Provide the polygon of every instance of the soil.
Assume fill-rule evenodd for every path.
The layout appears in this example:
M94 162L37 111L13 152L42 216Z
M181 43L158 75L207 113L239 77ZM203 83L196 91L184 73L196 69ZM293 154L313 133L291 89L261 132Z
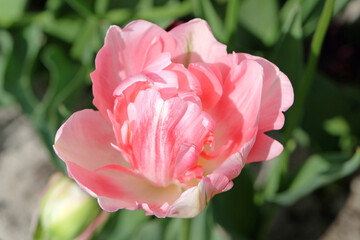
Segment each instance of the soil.
M0 240L12 240L16 239L23 240L32 239L31 230L31 226L35 218L37 208L41 193L50 175L55 171L51 164L49 155L47 151L33 129L29 121L25 116L21 115L19 109L15 108L10 108L4 109L0 108L0 206Z

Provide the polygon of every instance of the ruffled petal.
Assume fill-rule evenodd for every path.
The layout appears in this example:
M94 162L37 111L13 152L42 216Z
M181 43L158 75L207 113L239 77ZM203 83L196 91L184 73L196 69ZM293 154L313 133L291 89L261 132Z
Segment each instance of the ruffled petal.
M256 136L258 129L258 123L260 111L261 96L263 85L263 67L255 61L251 60L246 60L237 65L237 56L232 54L227 56L226 61L230 60L230 64L229 71L223 85L223 94L217 105L210 113L217 124L215 135L215 150L221 149L223 153L215 159L201 159L201 164L204 168L206 173L210 173L215 169L226 159L234 153L238 151L254 137Z
M174 63L169 66L166 69L171 71L177 74L178 84L178 91L181 92L192 92L199 96L203 93L202 92L201 86L197 78L186 68L181 64L176 64Z
M209 110L213 108L217 103L221 97L223 92L221 79L218 78L206 64L202 63L193 63L189 65L188 69L198 80L200 84L202 90L200 96L204 110Z
M105 118L107 118L107 110L112 110L114 102L112 93L119 83L128 77L143 72L158 72L167 66L171 63L170 56L170 52L173 52L175 48L175 41L166 31L156 25L146 21L138 20L130 23L123 29L116 26L111 26L108 31L105 39L105 43L97 55L95 62L96 70L90 74L93 82L94 105L98 108Z
M170 98L166 100L162 99L160 93L156 90L152 88L139 92L134 103L129 104L130 113L129 114L129 122L132 135L132 150L133 155L131 164L133 169L137 169L142 174L150 181L161 186L167 186L173 179L185 174L187 170L195 166L200 152L202 151L203 140L210 130L212 132L215 126L211 118L202 111L201 107L191 101L186 101L179 97Z
M293 103L294 99L294 95L293 90L291 83L285 74L280 71L277 66L265 59L260 57L254 56L247 54L238 53L237 55L239 59L239 61L247 59L251 59L259 63L263 67L264 71L264 78L262 95L261 100L261 110L259 122L259 131L265 132L271 130L275 130L283 128L285 118L282 112L286 111Z
M180 197L174 202L168 210L166 215L170 217L183 218L189 218L197 216L206 206L207 205L205 189L203 186L203 182L200 182L198 186L194 187L191 188L182 193Z
M268 136L261 132L257 134L256 141L246 161L248 163L260 161L269 160L274 158L281 154L283 150L283 148L282 144Z
M64 123L58 131L55 139L54 148L58 156L65 162L72 162L88 170L93 170L105 165L112 164L127 166L128 164L123 158L119 151L118 151L110 145L115 142L115 137L111 126L102 116L99 112L87 109L75 113Z
M170 204L176 201L181 193L180 187L174 184L164 187L160 187L153 185L139 174L135 173L129 169L118 165L108 165L91 171L71 162L67 163L69 173L78 183L85 190L99 199L99 202L102 208L107 211L115 211L124 208L134 210L140 208L142 204L147 204L152 209L160 209L165 203Z
M238 176L245 164L245 160L255 141L255 136L248 143L244 145L242 149L235 153L223 162L215 171L208 175L203 177L197 186L191 188L182 193L180 197L172 204L167 213L167 216L185 218L193 217L197 215L206 207L209 202L216 194L230 190L232 188L233 184L232 180Z
M219 42L215 39L206 21L199 19L194 19L188 22L177 26L168 33L175 38L177 45L175 52L171 55L174 62L181 63L186 66L191 63L198 62L212 63L216 61L227 54L226 49L226 45Z

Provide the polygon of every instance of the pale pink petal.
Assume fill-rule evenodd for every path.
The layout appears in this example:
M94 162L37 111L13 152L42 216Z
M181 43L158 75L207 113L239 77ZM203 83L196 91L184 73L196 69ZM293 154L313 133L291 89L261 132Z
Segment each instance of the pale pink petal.
M255 136L247 142L242 149L235 153L223 162L215 171L208 175L203 177L198 185L189 189L182 193L180 197L172 204L168 211L167 215L171 217L179 217L184 218L193 217L197 215L205 208L208 203L216 194L230 190L232 188L233 184L232 180L238 176L245 164L245 160L255 141Z
M206 189L207 197L209 200L216 194L222 192L227 191L232 188L233 184L232 180L237 177L240 173L246 162L246 160L256 140L256 136L254 136L246 143L244 145L239 151L233 154L228 158L210 174L204 177L204 185Z
M205 110L209 110L213 108L217 103L222 95L223 92L221 79L218 78L206 64L202 63L193 63L188 66L188 70L197 78L200 84L202 92L201 95L199 95L202 102L203 108Z
M150 81L148 77L146 75L142 74L136 74L132 76L125 79L120 83L118 85L115 89L111 96L113 96L117 97L122 96L126 97L128 99L132 99L136 96L138 91L148 88L150 85ZM113 100L114 102L114 97Z
M191 63L198 62L212 63L216 61L221 57L226 56L226 45L219 42L215 39L206 21L199 19L194 19L188 22L177 26L170 31L169 34L174 37L177 43L176 51L172 55L173 62L182 63L186 66Z
M172 72L167 70L163 70L158 73L153 73L137 74L122 81L114 91L114 100L115 104L114 106L114 110L108 112L110 120L113 126L117 141L119 147L123 150L128 154L130 154L129 148L130 146L130 131L128 119L129 119L129 113L128 108L130 103L134 101L139 92L148 88L153 87L158 88L162 97L170 98L177 94L177 75Z
M93 170L99 167L110 164L128 165L119 152L110 145L115 142L115 137L111 126L102 116L99 112L87 109L75 113L65 122L57 132L54 147L57 154L63 161L75 163L89 170Z
M246 54L238 53L237 55L239 59L251 59L257 61L263 67L264 71L264 79L262 95L261 110L259 122L259 131L265 132L265 131L281 129L283 127L285 118L282 112L286 111L293 103L294 97L293 89L289 80L286 75L281 72L276 65L263 58Z
M185 175L186 170L195 166L199 155L202 150L203 141L209 131L213 131L214 125L209 116L202 111L201 107L190 101L184 101L181 97L176 97L165 100L162 99L159 92L154 89L149 89L139 92L134 103L129 105L134 113L129 114L129 119L133 142L132 141L133 158L132 167L138 171L155 184L166 186L173 179L174 175L179 176L181 169ZM185 146L189 146L194 149L185 154L179 154L181 149Z
M277 141L268 136L263 133L259 132L256 138L256 141L246 161L247 163L261 161L272 159L278 156L283 150L283 146Z
M206 173L210 173L220 165L223 161L234 153L237 152L257 134L260 109L262 86L263 88L263 70L260 64L252 60L246 60L237 65L237 61L233 61L223 85L223 94L217 105L210 113L217 124L215 132L215 149L221 149L224 145L226 148L220 156L215 159L206 160L201 158L201 164L204 168ZM227 57L236 60L232 54Z
M109 211L115 211L119 209L124 208L133 210L138 208L143 203L145 203L153 209L158 209L165 203L173 203L180 196L181 192L180 187L174 184L164 187L160 187L153 185L143 177L127 168L117 165L108 165L92 171L86 169L72 162L67 163L69 173L83 188L96 196L99 200L99 202L103 209Z
M112 94L117 85L122 81L128 77L146 71L159 71L167 66L171 63L169 53L174 51L175 45L174 39L164 30L156 25L142 20L130 22L124 29L115 26L111 26L108 31L106 36L104 45L97 55L95 62L96 70L90 74L93 82L94 105L98 108L105 118L107 118L107 110L112 110L114 105Z
M196 93L199 97L202 93L201 85L196 77L187 70L189 69L185 68L182 64L176 64L174 63L169 66L166 69L171 71L177 74L178 84L178 88L179 92L192 92Z
M200 182L198 186L194 187L191 188L182 193L180 197L172 204L167 213L167 216L171 217L182 218L189 218L197 216L206 206L208 202L206 200L206 193L204 192L205 188L202 186L204 182Z

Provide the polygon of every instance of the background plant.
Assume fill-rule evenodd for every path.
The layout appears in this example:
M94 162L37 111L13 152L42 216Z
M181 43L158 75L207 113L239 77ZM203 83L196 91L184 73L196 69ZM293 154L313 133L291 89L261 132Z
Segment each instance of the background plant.
M143 212L120 211L112 214L108 222L93 239L128 239L132 237L138 239L178 239L187 237L180 234L182 228L190 228L190 239L223 239L225 234L235 239L260 239L265 237L269 224L278 206L292 204L312 192L352 173L360 167L360 150L355 149L359 145L360 127L360 95L359 76L329 76L318 70L318 62L324 38L330 20L348 4L349 0L186 0L137 0L131 1L119 0L49 0L45 1L0 0L0 106L4 107L16 104L29 116L52 156L53 162L61 171L65 171L63 163L54 153L52 147L56 130L74 111L85 108L92 108L91 81L88 74L94 69L94 56L102 45L106 31L111 24L122 26L134 19L146 19L165 28L176 20L188 20L195 17L203 18L208 22L216 38L228 46L228 51L245 52L262 56L274 62L291 80L295 90L295 104L286 114L286 123L283 132L270 133L286 146L283 154L276 159L264 164L254 164L246 167L235 181L234 188L230 191L216 196L209 207L200 215L191 221L184 224L178 219L155 219L144 216Z

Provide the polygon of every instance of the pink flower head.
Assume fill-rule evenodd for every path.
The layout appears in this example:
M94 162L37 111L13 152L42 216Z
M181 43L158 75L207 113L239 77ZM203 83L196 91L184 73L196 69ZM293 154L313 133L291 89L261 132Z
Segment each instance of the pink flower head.
M229 190L233 184L232 180L239 175L245 163L267 160L275 157L280 154L283 148L280 143L264 134L264 132L282 128L284 121L283 113L293 104L293 91L290 81L275 65L262 58L240 53L227 54L226 46L216 41L207 23L200 19L195 19L177 26L168 32L154 24L140 20L131 22L122 29L116 26L111 26L107 33L104 45L99 52L95 61L96 69L91 75L93 83L94 104L99 111L87 109L74 113L57 132L54 147L58 155L67 165L69 176L75 179L82 188L98 199L100 205L104 210L113 211L124 208L132 210L143 209L147 214L159 217L193 217L200 213L214 195Z

